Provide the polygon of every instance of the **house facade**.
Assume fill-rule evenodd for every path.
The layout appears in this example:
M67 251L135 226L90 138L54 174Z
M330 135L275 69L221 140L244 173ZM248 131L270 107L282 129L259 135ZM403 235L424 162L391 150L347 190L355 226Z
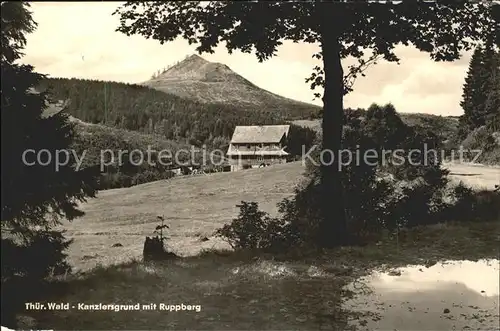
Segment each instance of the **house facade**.
M232 171L237 171L242 169L269 166L269 165L285 163L289 154L285 151L287 139L290 127L289 125L270 125L266 126L237 126L234 132L228 149L227 156Z

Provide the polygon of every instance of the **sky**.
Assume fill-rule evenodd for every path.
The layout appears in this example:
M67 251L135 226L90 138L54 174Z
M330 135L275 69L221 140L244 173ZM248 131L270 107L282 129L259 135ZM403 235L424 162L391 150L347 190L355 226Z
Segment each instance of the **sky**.
M148 40L141 36L127 36L114 30L119 26L118 17L110 14L119 6L120 2L33 2L31 6L33 17L38 26L35 32L27 36L27 44L22 62L33 65L36 71L54 77L93 79L132 83L140 83L149 79L154 72L195 53L195 45L190 46L186 41L180 39L161 45L158 41ZM432 61L428 54L409 47L396 47L396 53L401 59L401 65L382 61L366 70L366 76L356 80L353 92L346 96L344 103L346 107L367 107L373 103L383 104L392 103L399 112L426 113L447 116L457 116L463 113L459 105L466 73L471 54L467 53L458 61L445 63ZM206 60L226 64L234 71L260 87L285 97L320 105L322 100L316 99L305 80L312 72L312 68L319 63L311 56L318 51L318 45L286 42L279 49L277 55L261 64L254 55L235 52L230 55L222 44L213 54L201 54ZM346 58L344 67L353 62Z

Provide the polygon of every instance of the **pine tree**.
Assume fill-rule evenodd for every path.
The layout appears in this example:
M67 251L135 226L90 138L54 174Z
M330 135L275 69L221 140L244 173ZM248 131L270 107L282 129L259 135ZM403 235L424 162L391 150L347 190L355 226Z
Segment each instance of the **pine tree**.
M488 53L486 58L487 60L485 64L489 70L490 74L489 80L486 85L487 92L487 96L484 105L484 112L485 122L488 128L494 131L500 131L500 52L492 50L492 51Z
M481 126L486 125L492 120L499 111L497 98L498 90L499 59L499 54L495 49L491 42L487 42L485 46L476 48L471 59L463 90L463 99L460 104L465 113L460 120L460 128L459 133L462 139L471 131Z
M73 126L62 111L47 117L45 113L50 102L47 92L36 92L35 88L45 76L34 72L32 66L17 64L16 61L24 54L20 53L26 44L25 34L34 31L36 24L32 19L28 4L24 2L2 2L1 7L2 26L1 31L1 74L2 78L1 97L1 192L2 196L1 215L2 230L10 233L8 240L18 238L28 247L42 233L46 234L49 241L56 237L62 240L61 236L50 230L53 225L58 224L61 218L71 220L84 214L77 207L77 203L95 195L97 170L93 168L85 170L76 171L75 166L76 162L69 148L75 134ZM57 153L61 158L61 162L65 160L65 151L69 152L67 164L56 168L55 157ZM18 269L34 262L23 260L22 256L16 256L15 260ZM39 276L43 276L49 266L40 264ZM16 268L2 263L2 272L6 268L15 273ZM50 163L43 165L47 160L47 154L53 158ZM9 254L2 249L2 259ZM36 153L41 152L41 157L37 162ZM2 236L2 247L7 239ZM40 256L48 252L39 251ZM61 249L67 246L62 244Z
M486 87L489 74L485 69L484 62L484 49L481 47L477 47L474 52L470 61L468 70L463 89L462 100L460 105L464 111L464 115L460 119L460 135L462 139L471 131L480 126L484 125L484 117L482 116L484 112L484 104L487 94Z

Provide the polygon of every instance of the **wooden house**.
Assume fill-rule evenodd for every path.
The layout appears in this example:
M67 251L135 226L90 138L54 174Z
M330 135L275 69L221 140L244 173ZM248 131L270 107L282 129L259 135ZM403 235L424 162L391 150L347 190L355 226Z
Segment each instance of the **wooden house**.
M231 167L231 171L235 171L248 168L262 167L277 164L286 163L289 154L285 151L287 139L290 127L289 125L269 125L267 126L237 126L234 131L228 150L227 155Z

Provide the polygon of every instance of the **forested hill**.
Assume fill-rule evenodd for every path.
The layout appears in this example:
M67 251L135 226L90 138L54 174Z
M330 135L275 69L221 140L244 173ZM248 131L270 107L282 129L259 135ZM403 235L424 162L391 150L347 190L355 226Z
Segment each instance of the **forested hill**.
M202 103L138 85L92 80L55 78L48 78L41 83L40 90L51 89L52 98L70 101L67 112L77 118L86 122L103 124L109 126L147 133L155 133L177 141L185 140L194 145L209 144L215 141L226 140L231 136L236 125L249 125L282 124L287 120L292 118L286 114L264 109L243 109L237 106Z

